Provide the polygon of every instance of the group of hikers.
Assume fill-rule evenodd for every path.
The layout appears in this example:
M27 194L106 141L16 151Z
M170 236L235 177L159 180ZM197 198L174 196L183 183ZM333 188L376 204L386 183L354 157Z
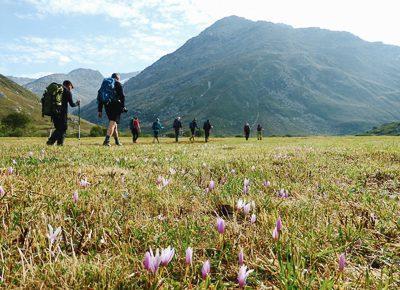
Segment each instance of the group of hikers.
M43 95L42 102L42 115L50 116L55 128L48 140L46 145L54 145L57 141L57 145L62 146L66 136L68 116L68 104L72 107L80 106L80 101L73 102L72 95L73 85L70 80L65 80L62 85L55 83L50 84L46 89ZM122 145L119 139L118 126L120 122L121 114L127 112L125 105L125 97L119 73L113 73L111 77L104 79L98 92L97 101L98 117L102 119L104 107L109 122L105 139L103 143L104 146L111 146L109 138L113 137L116 145L120 146ZM133 142L136 143L141 132L140 120L135 116L130 122L130 129L132 134ZM164 128L161 123L159 117L152 123L153 143L159 142L159 137L160 131ZM183 129L181 118L177 117L174 121L172 126L175 134L175 141L178 142ZM189 141L195 142L196 130L200 129L195 118L189 123L190 135ZM208 142L212 127L210 120L206 120L203 125L205 142ZM243 129L246 140L249 139L251 128L247 122ZM257 139L262 141L262 126L258 123L257 130Z

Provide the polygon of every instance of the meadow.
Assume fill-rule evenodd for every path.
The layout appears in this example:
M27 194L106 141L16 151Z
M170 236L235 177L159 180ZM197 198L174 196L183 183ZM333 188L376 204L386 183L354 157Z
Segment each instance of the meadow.
M206 144L199 142L174 144L172 139L162 139L162 144L152 144L151 139L143 138L134 146L127 137L122 139L124 146L107 148L101 146L102 138L67 139L65 147L45 147L45 138L0 138L0 283L3 288L50 289L101 289L108 288L131 289L233 289L241 287L251 289L400 289L400 137L309 137L304 138L266 138L262 141L234 138L214 139Z

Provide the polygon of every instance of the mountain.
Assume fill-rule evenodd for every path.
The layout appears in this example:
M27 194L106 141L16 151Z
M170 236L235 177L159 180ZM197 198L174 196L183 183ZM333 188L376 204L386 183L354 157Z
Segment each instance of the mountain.
M366 136L364 135L371 136L381 136L385 135L390 136L400 136L400 122L394 122L390 123L384 124L378 127L375 127L368 131L362 134L359 134L364 136Z
M18 84L22 86L34 81L36 80L34 78L20 77L7 76L7 78Z
M4 76L0 74L0 119L13 112L23 113L29 116L32 122L32 127L30 131L30 135L47 135L49 130L53 127L49 117L42 118L41 108L41 104L38 98L35 94L21 86ZM82 133L87 135L94 124L90 123L83 119L81 119L81 125ZM77 116L70 115L69 130L68 134L76 133L76 129L74 125L78 121L72 121L77 119Z
M248 122L254 127L260 122L268 134L351 134L366 130L378 124L400 119L400 47L368 42L346 32L339 32L316 28L296 28L286 25L260 21L254 22L234 15L218 21L197 36L189 40L176 51L163 57L126 83L124 87L127 96L126 104L131 113L136 114L141 118L144 125L149 125L156 116L161 118L168 129L176 115L182 116L185 126L194 116L201 121L209 118L214 125L216 134L240 134L244 123ZM95 122L96 103L92 102L83 109L83 116ZM124 118L123 125L127 126L128 118Z
M134 77L140 73L139 71L134 71L136 72L124 73L120 73L121 81L121 83L123 83L127 82L130 78Z
M73 83L74 87L73 94L75 99L81 99L82 105L88 104L92 100L96 99L98 90L101 84L103 77L101 73L97 71L89 69L81 69L83 68L74 70L67 74L52 74L38 79L23 86L36 94L36 95L41 96L48 85L53 82L61 83L65 80L69 80Z
M51 128L51 121L47 118L42 118L41 111L41 105L39 100L37 96L28 90L14 82L2 75L0 75L0 120L4 117L13 112L23 113L29 116L32 121L32 124L34 124L33 133L43 130Z

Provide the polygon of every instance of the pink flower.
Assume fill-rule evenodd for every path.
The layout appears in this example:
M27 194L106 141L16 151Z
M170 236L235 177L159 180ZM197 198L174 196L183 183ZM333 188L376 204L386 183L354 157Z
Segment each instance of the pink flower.
M272 234L273 239L276 241L279 239L279 232L277 228L278 227L275 227Z
M50 246L53 245L53 244L56 240L61 231L61 227L56 228L55 232L50 224L48 224L48 228L49 232L47 235L48 238L50 243Z
M145 269L154 274L156 273L160 265L161 261L161 256L158 249L156 250L156 254L155 256L150 248L150 251L146 252L143 263Z
M13 167L9 167L7 171L9 175L10 173L10 175L13 174L14 170Z
M72 197L74 203L76 204L78 202L79 196L78 191L74 191Z
M244 180L244 187L248 187L250 183L250 180L246 178Z
M249 186L244 186L243 189L243 194L248 194L249 192Z
M251 273L255 270L248 270L247 272L247 266L243 265L239 268L238 275L238 279L239 287L243 288L246 284L246 281L250 273Z
M187 265L191 265L192 264L193 250L191 247L188 247L186 250L186 254L185 261Z
M270 181L266 181L266 179L263 183L264 188L265 187L269 187L270 185Z
M250 213L251 209L251 203L246 203L248 204L244 205L243 210L244 214L247 215Z
M160 190L167 186L170 182L170 180L165 178L161 176L160 175L157 179L156 183L158 186L158 187Z
M238 255L238 262L240 266L242 266L244 262L244 254L242 249L241 249Z
M253 225L256 221L256 215L254 214L252 214L250 220L250 221Z
M5 191L1 185L0 187L0 198L1 198L5 195Z
M91 184L86 180L88 179L81 179L79 185L80 183L80 186L84 188L89 186Z
M241 199L240 198L237 202L236 206L237 210L242 210L243 206L244 208L245 202L245 201Z
M211 192L215 187L215 183L212 179L209 184L209 187L208 187Z
M283 189L282 189L278 192L278 196L282 198L288 198L289 195L287 190Z
M173 257L175 253L175 250L169 246L166 249L162 249L161 254L161 265L163 266L167 266L169 264Z
M343 272L345 267L347 263L346 262L346 257L344 253L342 253L339 257L339 262L338 260L339 267L339 271L342 272Z
M205 280L209 274L210 272L210 264L209 260L208 260L203 263L202 269L201 271L203 280Z
M217 218L217 229L220 234L223 234L225 230L225 223L223 219L221 218Z
M277 221L276 222L276 227L278 232L281 232L282 228L282 224L281 217L279 216Z

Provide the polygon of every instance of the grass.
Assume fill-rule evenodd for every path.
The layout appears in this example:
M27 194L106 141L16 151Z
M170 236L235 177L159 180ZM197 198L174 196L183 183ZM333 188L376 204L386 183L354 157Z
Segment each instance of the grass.
M68 288L81 289L94 288L169 289L190 288L231 289L237 287L238 253L243 248L246 266L255 271L248 276L247 288L326 289L336 288L361 289L395 289L400 287L400 178L400 139L395 137L312 137L308 138L267 138L261 142L254 140L247 142L239 138L213 139L211 143L174 144L171 139L163 139L160 145L151 145L151 139L139 139L140 143L133 145L127 137L123 139L125 147L101 147L102 138L84 138L79 146L77 140L68 139L64 148L45 147L43 138L0 138L0 183L6 193L0 200L1 219L0 238L0 271L3 288ZM142 264L144 253L150 249L165 248L170 245L176 249L176 255L168 266L160 268L156 275L148 274ZM239 197L255 203L256 224L249 223L250 217L235 209ZM51 247L48 238L48 224L63 229ZM211 263L211 272L206 282L201 279L201 264L208 259ZM282 218L283 228L278 241L273 240L272 233L278 216ZM194 249L193 265L187 269L185 263L185 250L189 245ZM216 229L216 216L220 216L226 221L226 232L221 236ZM158 175L170 179L170 184L160 190L156 183ZM338 256L346 254L347 264L343 272L338 270ZM243 180L250 179L250 189L247 195L243 194ZM277 192L282 188L288 190L289 198L279 198ZM217 183L213 191L205 192L211 179ZM84 188L78 184L85 178L91 184ZM72 195L78 189L78 203L73 202ZM271 181L269 188L262 185L264 180ZM6 171L11 165L15 171L11 174Z

